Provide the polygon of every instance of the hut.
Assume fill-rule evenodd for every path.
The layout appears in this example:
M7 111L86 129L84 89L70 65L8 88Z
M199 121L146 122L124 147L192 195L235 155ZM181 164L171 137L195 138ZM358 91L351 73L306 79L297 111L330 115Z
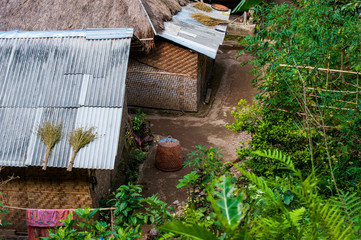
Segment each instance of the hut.
M1 200L3 204L12 207L43 209L71 209L88 206L98 207L101 197L108 193L111 185L116 176L123 149L123 136L128 123L125 89L126 74L133 29L87 29L71 31L12 31L0 32L0 153L1 179L5 180L10 176L20 177L2 185L0 184ZM51 151L46 170L42 170L46 148L37 133L40 124L46 121L61 123L63 136ZM72 171L65 171L73 151L66 135L79 127L94 128L97 133L97 138L79 151L76 155ZM25 211L9 208L8 214L1 215L0 219L12 222L11 228L21 232L26 232Z
M191 14L197 11L188 0L120 0L86 1L82 0L68 1L26 0L28 1L13 0L0 3L0 30L6 31L15 29L28 30L65 30L91 28L110 28L129 27L134 28L134 36L132 40L127 85L128 104L134 106L190 111L197 111L205 95L208 81L211 75L214 59L219 46L223 41L225 34L226 26L207 27L192 19ZM229 19L229 12L221 12L214 10L207 15L223 19Z

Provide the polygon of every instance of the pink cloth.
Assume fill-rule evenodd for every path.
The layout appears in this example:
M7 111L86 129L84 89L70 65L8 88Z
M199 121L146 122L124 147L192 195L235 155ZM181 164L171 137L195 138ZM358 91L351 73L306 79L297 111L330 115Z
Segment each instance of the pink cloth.
M26 212L26 216L27 224L28 226L39 227L50 227L63 226L63 224L58 220L64 220L71 211L72 210L62 209L28 209Z
M53 230L59 226L63 226L63 223L58 220L64 220L71 211L72 210L62 209L26 209L26 219L28 227L28 240L35 240L41 237L45 237L49 236L48 230Z
M48 237L49 235L49 230L55 230L55 228L49 227L36 227L28 226L28 240L37 240L41 238L42 237Z

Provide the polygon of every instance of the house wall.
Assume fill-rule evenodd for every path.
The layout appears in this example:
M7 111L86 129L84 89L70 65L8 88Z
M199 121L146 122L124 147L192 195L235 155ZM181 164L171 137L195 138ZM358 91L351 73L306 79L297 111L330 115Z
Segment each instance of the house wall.
M99 201L104 195L109 194L112 183L120 185L122 180L118 175L118 168L122 160L124 145L123 137L126 130L130 128L130 120L128 113L127 103L125 101L123 110L121 128L119 136L118 152L116 157L114 170L91 170L74 168L70 173L64 168L56 168L48 167L45 172L39 167L28 167L24 168L16 167L5 167L0 172L0 178L3 182L10 176L20 177L2 185L0 181L0 200L4 205L13 207L43 209L70 209L83 208L87 206L95 207L99 207ZM15 229L19 232L27 232L25 209L23 210L9 208L7 214L0 214L0 219L13 223L6 228Z
M127 85L128 101L129 105L165 109L191 111L197 111L201 97L199 86L200 86L198 74L198 53L168 42L158 42L154 51L150 55L144 56L132 56L129 62L127 77Z
M9 176L19 176L19 178L11 181L4 185L0 185L0 199L6 206L26 208L47 209L70 209L81 208L92 205L92 201L89 188L89 180L87 170L81 169L75 169L71 172L67 172L66 169L48 168L45 172L39 167L18 168L6 167L1 172L1 177L4 181ZM12 223L8 228L15 229L19 232L27 232L25 211L9 208L7 214L0 214L0 219L8 221Z
M214 59L208 57L202 54L198 54L198 69L197 73L198 81L198 94L200 95L200 99L201 101L205 99L207 90L207 86L212 76L212 74L214 63Z

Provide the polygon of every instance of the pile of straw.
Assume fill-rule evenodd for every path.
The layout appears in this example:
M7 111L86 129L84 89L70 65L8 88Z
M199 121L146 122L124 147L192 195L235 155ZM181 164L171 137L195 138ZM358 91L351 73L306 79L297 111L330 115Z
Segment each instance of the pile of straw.
M50 154L51 150L57 142L61 139L62 133L62 121L61 123L57 125L53 122L46 121L39 125L37 133L40 138L45 145L47 149L46 148L46 153L42 170L46 170L48 161Z
M205 14L201 13L194 13L193 15L192 13L192 18L205 25L210 26L215 26L219 24L225 24L230 22L227 20L220 19L211 17Z
M212 8L203 2L203 0L200 1L202 2L198 2L192 6L200 10L207 12L211 12L212 10Z
M97 138L97 133L93 133L94 129L96 128L92 127L87 130L83 128L78 128L73 130L73 132L69 133L68 138L68 140L71 145L73 149L73 153L71 159L67 168L67 171L72 171L72 169L77 152L88 144L93 141Z

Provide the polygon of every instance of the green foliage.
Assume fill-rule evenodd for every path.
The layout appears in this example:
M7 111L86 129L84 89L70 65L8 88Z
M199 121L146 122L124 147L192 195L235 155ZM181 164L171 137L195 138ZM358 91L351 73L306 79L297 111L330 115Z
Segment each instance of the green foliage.
M255 133L257 128L257 125L263 117L263 109L261 105L255 100L253 101L252 106L248 105L247 101L245 99L241 99L238 103L238 106L236 107L236 111L232 111L231 113L235 120L234 121L231 125L227 126L226 127L231 130L237 132L245 131L248 133Z
M255 151L279 149L291 156L296 167L307 175L316 169L320 169L319 185L321 193L331 195L337 192L336 185L349 191L359 191L361 163L357 156L361 154L360 116L357 88L359 81L357 75L318 71L317 68L330 69L341 69L349 71L359 71L361 67L359 59L361 30L358 14L345 9L351 6L356 8L357 3L348 1L298 1L301 6L297 8L286 4L280 5L265 5L259 14L264 17L259 34L245 38L243 42L247 47L243 52L253 55L253 72L256 77L252 82L260 90L257 99L260 112L241 101L241 106L234 112L235 122L229 128L235 131L247 131L253 134L252 139L248 146L238 151L239 157L246 161L246 167L252 169L256 174L267 177L272 176L281 176L284 172L278 162L251 154ZM315 68L303 68L309 66Z
M196 171L192 171L192 172L186 175L181 179L179 180L179 184L175 187L180 188L186 186L190 189L192 189L195 184L196 180L201 176L197 174L196 175Z
M135 228L139 225L148 224L154 224L159 225L163 223L171 218L171 214L170 211L174 209L165 203L166 202L161 201L157 195L152 196L144 199L141 195L142 187L139 185L133 185L130 181L127 185L123 185L118 188L116 192L113 193L113 199L109 200L108 203L111 206L117 208L114 211L115 223L122 227L131 227ZM145 212L140 211L142 208Z
M134 185L131 183L126 184L128 185L123 185L118 188L113 194L114 199L112 199L108 202L117 209L113 211L116 218L115 223L121 226L126 227L128 226L135 227L140 224L144 224L144 216L141 212L135 212L142 207L141 202L142 198L140 193L142 189L140 185Z
M236 187L232 182L230 177L223 176L218 180L213 182L213 186L210 191L208 195L208 199L211 203L212 207L216 214L218 220L222 226L223 231L229 236L238 236L241 232L239 227L241 220L245 217L249 207L247 203L245 203L243 195L241 194L236 195L235 193ZM215 186L220 191L214 191Z
M294 182L291 184L283 184L284 188L288 185L288 190L294 193L300 199L299 206L295 206L295 209L288 209L277 192L272 191L267 182L254 174L246 171L242 168L238 168L246 178L254 184L263 192L267 204L278 212L278 215L271 215L266 212L266 215L260 214L256 223L257 226L251 231L256 237L261 239L266 238L297 239L306 238L317 239L321 238L332 239L355 239L351 226L345 223L345 217L342 215L338 206L331 207L329 203L323 200L316 191L316 187L317 181L312 174L304 180L302 177L301 171L296 169L290 158L285 156L280 152L276 151L272 152L269 151L265 152L256 152L259 156L273 159L281 162L294 176Z
M265 115L259 122L252 122L245 119L247 126L248 125L254 125L254 132L252 136L252 141L249 142L247 146L243 146L242 148L237 150L238 156L240 159L244 159L246 165L245 167L253 170L257 175L264 176L282 176L284 169L281 163L272 159L264 158L252 153L255 151L259 151L279 149L290 155L294 160L294 164L304 172L309 173L311 168L311 165L309 161L309 154L307 151L307 140L304 134L291 119L283 115L273 116L269 116Z
M184 163L184 166L186 166L199 169L204 174L213 178L222 175L224 170L224 166L222 162L223 154L221 153L221 149L211 147L211 148L207 149L206 146L199 145L195 147L196 151L192 152L188 155L189 159L189 160Z
M262 2L264 1L262 0L241 0L239 4L233 9L232 13L238 12L247 11L253 7L261 3Z
M346 219L348 223L353 225L356 232L360 232L359 231L361 227L361 199L358 195L357 197L357 192L352 193L346 192L345 194L345 192L341 190L341 195L338 197L332 197L331 200L331 206L337 206L340 210L343 216L348 217L350 218L346 218Z
M146 114L140 111L142 110L138 109L136 110L136 114L133 118L132 121L133 127L132 127L135 132L141 131L141 130L146 124Z
M179 184L175 187L180 188L186 186L188 191L188 196L190 201L191 207L195 207L194 206L196 200L195 191L197 187L198 184L199 186L200 179L198 178L202 177L195 172L197 171L192 171L192 172L186 175L181 179L179 179Z
M195 224L191 225L187 225L179 221L174 221L176 222L171 222L159 228L161 230L175 233L180 234L184 236L199 240L216 240L217 238L210 232L206 229Z
M0 229L8 225L11 225L11 223L5 220L0 220ZM0 213L5 214L7 214L8 210L7 209L3 207L3 202L0 201ZM0 170L1 172L1 168L0 166Z
M167 221L173 218L170 211L174 211L174 210L171 206L167 206L167 204L159 199L158 195L154 195L152 196L141 200L141 203L146 203L148 206L143 205L146 211L145 217L144 219L146 223L150 223L154 224L158 226L163 224Z
M50 231L48 237L42 237L42 239L50 240L77 239L81 240L100 239L139 239L140 235L139 232L139 227L134 229L132 228L118 229L117 232L111 230L110 225L104 222L98 221L92 219L98 210L91 210L88 206L84 209L78 209L73 212L78 216L74 219L72 211L63 222L64 226L60 227L54 231ZM128 238L124 238L125 235Z
M143 152L143 151L139 149L134 149L136 150L131 151L129 155L130 158L137 163L140 163L145 160L146 156L147 156L146 152Z

